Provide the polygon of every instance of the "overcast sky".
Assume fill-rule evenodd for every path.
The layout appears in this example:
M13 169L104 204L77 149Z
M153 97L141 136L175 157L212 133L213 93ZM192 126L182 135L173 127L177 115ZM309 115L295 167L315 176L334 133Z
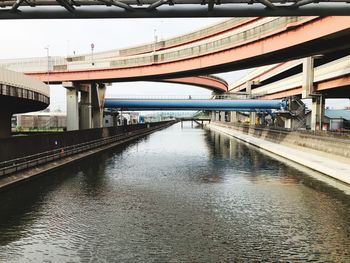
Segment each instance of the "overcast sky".
M118 19L62 20L0 20L1 34L1 38L0 59L42 56L46 56L46 51L45 47L49 45L49 51L51 56L64 56L73 54L74 50L77 54L91 52L91 42L95 45L95 52L128 47L145 43L153 42L155 32L159 40L185 33L204 27L222 20L217 18L199 19ZM128 83L116 83L107 89L107 97L111 97L119 95L208 95L212 92L201 88L185 85L145 82L130 82ZM53 110L58 109L65 110L65 90L59 86L51 86L51 104L50 108ZM240 71L221 74L219 75L230 83L239 78L245 75L247 71Z

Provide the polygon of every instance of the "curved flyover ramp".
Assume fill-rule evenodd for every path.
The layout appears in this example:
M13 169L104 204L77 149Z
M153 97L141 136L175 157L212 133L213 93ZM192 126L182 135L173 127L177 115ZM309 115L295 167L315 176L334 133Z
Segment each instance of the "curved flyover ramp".
M23 74L0 68L0 138L9 137L11 133L11 118L14 113L21 113L42 110L46 108L50 103L49 94L49 87L41 81Z
M223 72L248 68L285 61L298 58L340 50L348 49L350 45L347 40L350 34L350 17L279 17L260 19L253 23L243 25L229 33L206 39L199 43L187 44L183 46L162 51L127 57L113 57L92 61L90 59L81 61L57 63L50 73L50 82L77 81L102 81L106 82L148 80L184 77ZM47 66L41 72L40 67L22 70L42 80L47 78Z

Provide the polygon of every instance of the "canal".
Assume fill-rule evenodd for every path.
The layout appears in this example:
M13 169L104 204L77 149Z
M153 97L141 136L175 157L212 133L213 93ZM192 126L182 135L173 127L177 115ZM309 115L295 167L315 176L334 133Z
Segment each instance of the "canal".
M0 193L0 262L234 262L306 262L350 262L350 195L317 180L306 174L268 156L252 147L220 134L197 127L191 128L189 122L183 128L178 124L150 135L137 141L94 157Z

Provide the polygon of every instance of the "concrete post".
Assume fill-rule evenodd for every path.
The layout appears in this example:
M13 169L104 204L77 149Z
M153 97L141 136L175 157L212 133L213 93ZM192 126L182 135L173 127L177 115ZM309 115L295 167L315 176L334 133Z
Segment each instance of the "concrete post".
M225 122L230 122L231 120L231 115L229 111L225 111Z
M312 105L311 118L311 122L310 126L311 130L322 130L322 124L324 116L325 106L325 98L321 95L319 96L313 96L312 99Z
M11 121L12 113L6 112L4 112L0 111L0 138L6 138L11 137Z
M214 111L214 121L219 121L219 113L216 111Z
M235 111L231 111L230 114L231 112L230 121L232 123L237 123L238 121L238 115L236 114L239 114Z
M211 121L214 121L215 113L215 111L210 111L209 113L209 117Z
M117 112L113 112L112 114L113 120L113 127L117 127L118 125L118 117Z
M67 131L76 130L80 129L79 128L79 117L78 98L78 92L76 88L72 87L73 88L67 88Z
M91 85L87 84L89 85L84 85L80 87L80 91L81 97L80 95L79 112L79 128L82 129L89 129L93 127L92 124L92 115L91 90Z
M104 102L105 98L106 86L103 84L92 84L91 87L92 108L92 117L93 127L95 128L99 128L103 127L103 118Z
M257 116L256 112L250 112L249 119L250 117L250 125L256 125L256 114Z
M313 94L314 90L314 84L313 86L314 80L314 58L312 57L308 57L303 59L303 63L302 80L302 97L303 99L308 98L310 98L310 95Z
M225 122L225 111L220 111L219 115L220 113L220 120L221 122Z
M247 80L246 85L247 98L251 98L252 96L252 81L248 81Z

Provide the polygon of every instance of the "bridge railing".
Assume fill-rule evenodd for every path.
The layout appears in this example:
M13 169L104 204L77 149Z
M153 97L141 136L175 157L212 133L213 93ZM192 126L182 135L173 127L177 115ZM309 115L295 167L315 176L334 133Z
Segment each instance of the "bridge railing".
M124 49L119 50L120 56L129 56L151 52L155 50L164 49L184 44L201 39L209 36L215 34L228 30L236 26L245 21L252 20L248 18L233 18L218 23L208 27L204 28L188 33L153 43L146 44Z
M132 58L114 60L110 62L110 67L121 67L135 65L143 65L151 63L156 63L172 61L195 56L202 55L236 46L258 37L263 37L270 33L286 27L291 24L305 19L305 17L279 17L277 18L270 18L261 20L253 24L240 28L229 33L225 36L220 36L210 41L206 41L201 44L188 45L184 48L178 48L171 51L166 51L156 52L154 55L140 56Z

